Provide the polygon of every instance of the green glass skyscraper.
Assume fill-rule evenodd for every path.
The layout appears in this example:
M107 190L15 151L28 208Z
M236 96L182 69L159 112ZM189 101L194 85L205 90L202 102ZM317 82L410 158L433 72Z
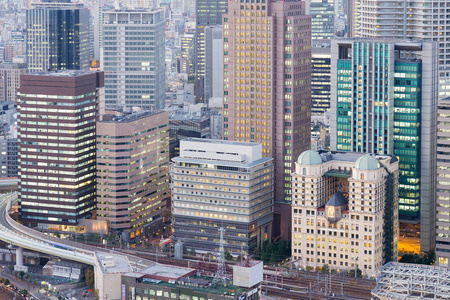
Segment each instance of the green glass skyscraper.
M421 251L429 251L434 248L435 238L436 158L436 113L438 94L438 75L437 44L432 42L415 42L375 41L357 39L353 40L337 40L332 42L331 111L335 112L331 117L331 146L333 150L396 155L400 162L399 185L399 216L401 221L421 225Z

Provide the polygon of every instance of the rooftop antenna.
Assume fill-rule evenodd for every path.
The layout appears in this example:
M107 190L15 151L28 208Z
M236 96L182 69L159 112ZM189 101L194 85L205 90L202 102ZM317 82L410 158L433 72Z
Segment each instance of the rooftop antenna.
M225 229L222 227L218 229L220 233L219 251L219 257L217 265L217 271L213 280L211 284L214 284L221 281L222 282L224 286L226 286L227 278L226 268L225 263L224 242L224 235Z

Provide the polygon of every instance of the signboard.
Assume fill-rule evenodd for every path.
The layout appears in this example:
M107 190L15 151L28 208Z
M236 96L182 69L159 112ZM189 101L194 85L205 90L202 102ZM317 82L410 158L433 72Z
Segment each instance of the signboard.
M126 289L125 284L122 284L122 300L126 300Z
M240 296L239 299L240 300L245 300L245 294L244 294Z
M250 296L256 293L257 293L258 289L259 288L256 288L252 290L247 293L248 296Z

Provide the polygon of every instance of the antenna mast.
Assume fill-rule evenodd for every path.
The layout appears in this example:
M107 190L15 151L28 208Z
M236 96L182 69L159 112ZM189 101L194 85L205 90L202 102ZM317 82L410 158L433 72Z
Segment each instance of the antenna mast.
M224 242L224 235L225 229L222 227L218 229L220 233L219 251L219 257L217 265L217 271L214 278L212 282L212 284L214 284L220 281L226 286L227 278L226 268L225 263Z

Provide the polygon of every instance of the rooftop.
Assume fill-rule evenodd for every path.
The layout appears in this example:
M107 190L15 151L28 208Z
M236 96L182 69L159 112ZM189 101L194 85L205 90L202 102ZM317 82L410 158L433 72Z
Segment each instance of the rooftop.
M110 119L100 121L100 122L111 123L125 123L132 122L145 118L163 113L165 111L158 110L156 111L148 111L134 112L127 114L123 114L125 113L121 112L122 114L118 115L114 115L110 114L103 115L105 119L109 117Z
M259 145L259 143L249 142L244 142L232 141L215 139L211 139L193 138L189 138L182 140L185 141L200 142L204 143L219 144L233 145L240 146L252 146Z
M146 268L139 271L139 273L160 277L163 277L174 280L179 278L182 277L188 276L188 274L195 271L194 269L175 266L160 264L155 264L151 266Z
M144 278L141 279L143 284L148 284L156 286L160 286L174 288L178 287L183 288L187 288L186 286L190 285L188 288L194 291L200 293L206 293L224 296L228 295L234 298L238 295L245 293L247 289L237 286L233 285L231 282L225 286L220 282L213 285L209 285L213 279L212 277L200 276L192 276L188 278L183 277L178 281L169 283L167 282L156 280ZM140 278L139 276L135 277L132 273L123 275L123 276L130 277ZM209 284L204 284L205 280Z
M89 74L93 74L97 72L93 71L77 70L58 70L60 71L42 72L37 72L29 74L30 75L50 76L59 77L75 77Z
M110 253L104 253L96 251L94 255L100 266L103 274L132 272L132 268L128 259L125 255L121 255Z

